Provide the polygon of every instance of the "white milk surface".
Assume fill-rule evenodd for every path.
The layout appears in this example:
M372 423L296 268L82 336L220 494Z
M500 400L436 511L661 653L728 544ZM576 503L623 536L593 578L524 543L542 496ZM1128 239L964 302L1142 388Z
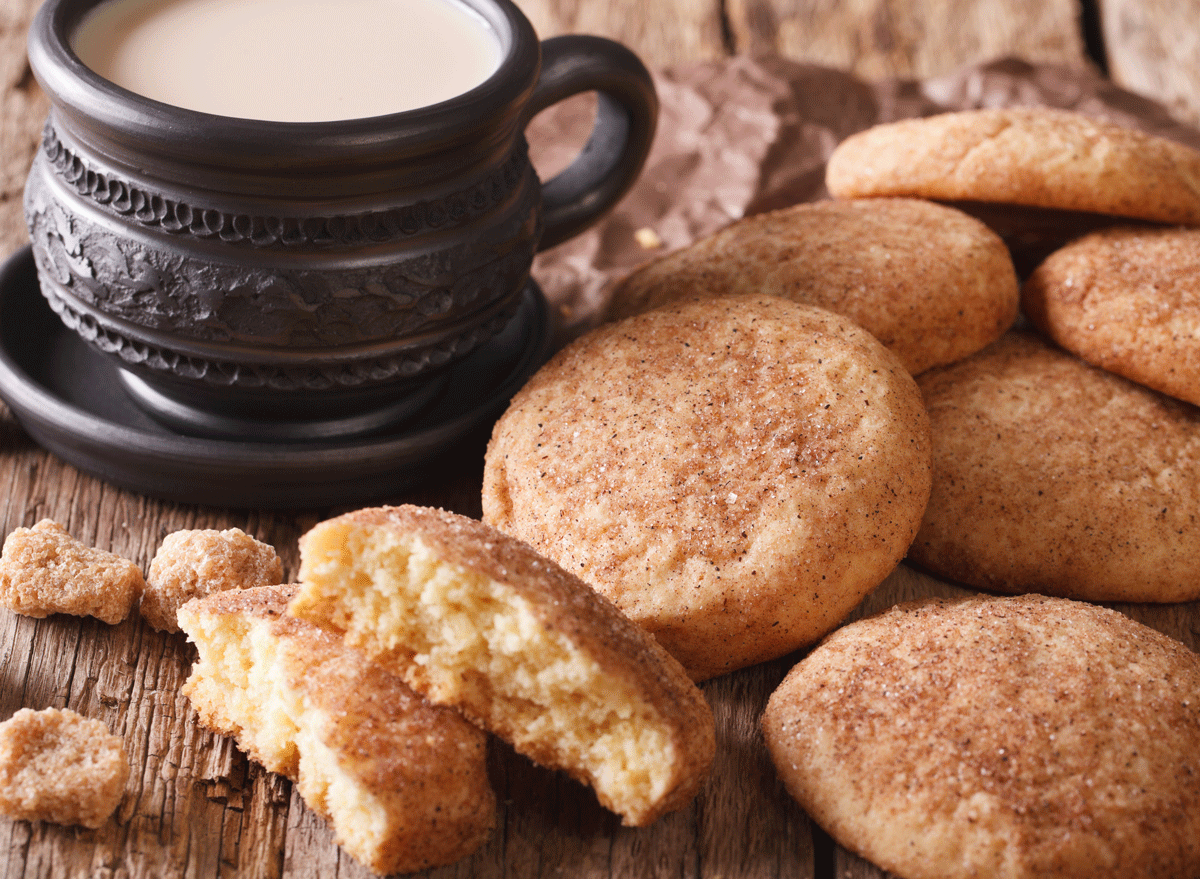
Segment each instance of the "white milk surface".
M107 0L87 15L73 35L72 46L84 64L103 77L135 93L179 107L232 117L291 122L329 121L376 116L426 106L459 95L484 81L499 66L501 49L498 37L478 14L453 0Z

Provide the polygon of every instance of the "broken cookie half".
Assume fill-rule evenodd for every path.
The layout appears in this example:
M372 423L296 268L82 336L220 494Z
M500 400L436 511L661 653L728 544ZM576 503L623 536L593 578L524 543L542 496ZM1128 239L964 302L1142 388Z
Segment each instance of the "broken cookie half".
M621 815L626 825L642 826L690 802L706 776L716 747L712 711L683 669L654 639L583 582L521 542L478 521L440 510L406 506L364 509L320 523L301 538L301 584L288 612L339 634L351 646L398 675L433 702L453 706L542 765L562 770L592 787L603 805Z
M205 727L234 737L244 751L268 769L293 779L306 803L331 822L338 844L377 874L415 871L451 863L469 855L484 843L495 821L496 801L486 773L486 735L452 710L429 705L400 680L323 630L284 614L295 587L269 586L217 593L187 602L178 612L178 623L198 648L199 658L184 688Z

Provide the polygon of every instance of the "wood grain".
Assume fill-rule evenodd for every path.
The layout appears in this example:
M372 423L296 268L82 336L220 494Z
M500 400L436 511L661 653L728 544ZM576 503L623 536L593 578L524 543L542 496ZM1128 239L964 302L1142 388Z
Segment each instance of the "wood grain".
M1200 17L1200 10L1194 0L1099 0L1102 27L1110 76L1118 85L1164 102L1182 121L1200 125Z
M616 39L635 51L648 65L666 66L704 59L714 59L728 54L721 9L721 0L673 0L667 3L643 0L516 0L517 4L530 19L541 38L571 33L600 35Z
M1086 63L1077 0L1012 0L1002 3L989 0L952 0L914 3L903 0L728 0L727 13L734 51L755 54L776 53L792 59L848 69L870 80L894 76L921 78L945 73L970 63L1006 55L1018 55L1030 61L1049 61L1077 66Z
M26 35L35 10L40 3L35 0L5 0L0 5L0 85L3 89L0 117L0 243L4 257L27 239L21 206L21 199L26 176L40 138L40 134L48 109L48 102L33 77L28 65L25 50Z

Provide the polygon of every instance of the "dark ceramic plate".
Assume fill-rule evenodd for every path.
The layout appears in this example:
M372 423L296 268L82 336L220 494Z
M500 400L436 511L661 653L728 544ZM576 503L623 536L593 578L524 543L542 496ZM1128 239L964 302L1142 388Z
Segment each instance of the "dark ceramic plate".
M456 455L479 453L479 441L515 392L546 358L550 344L549 312L543 294L532 281L527 285L516 317L500 335L449 369L443 391L414 416L381 434L315 442L246 442L181 435L146 415L126 393L116 364L69 331L51 311L39 291L30 249L26 246L0 267L0 395L35 442L69 463L107 482L145 494L174 501L234 507L305 508L364 504L381 500L437 474L439 467L452 466Z

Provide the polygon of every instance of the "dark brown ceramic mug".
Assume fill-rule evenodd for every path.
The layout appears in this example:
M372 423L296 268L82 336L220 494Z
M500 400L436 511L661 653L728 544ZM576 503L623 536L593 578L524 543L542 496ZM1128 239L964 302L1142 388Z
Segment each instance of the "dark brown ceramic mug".
M210 115L159 103L115 86L85 66L71 48L72 33L97 0L46 0L28 35L31 67L52 102L43 140L26 185L25 209L42 292L66 325L120 362L125 386L145 409L183 432L251 439L309 438L341 431L370 431L394 423L436 389L438 372L494 337L517 312L535 251L566 240L594 222L624 194L642 168L653 135L657 105L651 77L635 56L614 41L571 35L539 42L529 22L509 0L464 0L500 38L499 68L477 88L433 106L384 116L331 122L271 122ZM585 90L598 93L598 114L590 140L572 165L543 185L530 163L523 129L538 111Z

